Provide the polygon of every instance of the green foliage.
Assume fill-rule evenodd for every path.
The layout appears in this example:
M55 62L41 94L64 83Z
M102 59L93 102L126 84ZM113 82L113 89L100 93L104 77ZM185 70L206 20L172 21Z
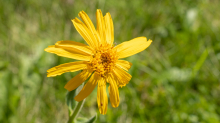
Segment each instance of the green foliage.
M92 116L90 119L89 119L81 117L77 118L76 123L94 123L96 121L97 117L97 115Z
M69 110L73 110L76 105L76 100L75 102L74 98L76 95L76 88L75 90L68 92L70 91L67 92L66 97L66 101L67 105L69 108Z
M65 40L71 40L85 43L72 24L71 19L75 18L81 10L85 10L96 26L96 19L95 15L96 9L101 9L103 13L110 12L113 20L115 32L115 45L120 43L140 36L144 36L154 41L149 48L142 52L126 59L134 64L128 72L133 76L127 87L119 88L120 96L120 104L118 108L112 108L109 100L108 110L106 115L101 115L98 110L97 103L97 89L86 99L85 104L79 115L83 121L97 113L96 122L100 123L104 122L115 123L113 122L126 123L199 123L220 123L220 84L220 20L220 16L219 11L220 1L216 0L209 1L205 0L172 0L158 0L154 1L138 0L129 1L121 0L104 0L94 1L82 0L78 1L70 0L57 0L53 1L41 0L36 1L32 0L2 0L0 3L0 64L0 122L5 123L34 123L38 122L47 123L51 123L55 122L62 123L67 122L69 116L68 111L68 107L65 102L66 91L63 86L78 73L66 73L56 77L50 78L46 78L46 70L52 67L64 63L71 62L74 60L57 56L43 51L47 46L54 45L56 41ZM69 106L74 107L73 102L68 102Z
M92 117L87 121L85 122L88 123L92 123L96 121L97 115L95 115Z

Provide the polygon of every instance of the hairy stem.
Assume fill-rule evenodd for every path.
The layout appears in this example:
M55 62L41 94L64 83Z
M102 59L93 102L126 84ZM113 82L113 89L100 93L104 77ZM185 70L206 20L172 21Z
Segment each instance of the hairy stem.
M78 103L75 108L72 114L71 114L67 123L74 123L75 121L75 119L81 110L82 106L83 107L85 100L85 99L79 102Z

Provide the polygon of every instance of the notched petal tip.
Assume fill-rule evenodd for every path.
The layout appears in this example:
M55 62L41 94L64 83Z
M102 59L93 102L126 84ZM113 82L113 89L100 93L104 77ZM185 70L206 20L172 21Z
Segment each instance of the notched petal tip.
M152 43L153 41L150 39L148 39L148 42Z
M111 15L108 11L105 16L109 16L111 20Z
M107 111L108 110L104 111L100 111L100 114L105 115L106 115Z
M152 43L152 40L150 39L148 39L148 41L146 37L142 37L142 38L146 38L146 41L146 42L151 43Z
M116 105L112 104L111 104L113 108L117 108L119 105L120 100Z
M80 18L81 14L85 14L85 12L83 10L79 12L78 15Z
M62 44L60 43L64 40L60 41L58 41L55 43L55 47L60 44Z
M70 20L74 23L72 24L77 23L81 23L81 22L76 16L75 19Z
M74 19L71 19L72 23L74 22Z
M97 12L102 12L101 9L97 9Z
M88 18L88 14L87 16L86 12L82 11L80 11L78 15L81 19L82 17L83 22L85 18Z

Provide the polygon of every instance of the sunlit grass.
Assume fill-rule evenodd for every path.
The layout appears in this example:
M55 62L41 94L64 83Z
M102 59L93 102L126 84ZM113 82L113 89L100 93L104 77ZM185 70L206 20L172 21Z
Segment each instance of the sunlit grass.
M43 51L44 48L60 40L71 40L84 42L72 25L71 19L77 16L79 11L84 10L91 18L93 22L96 22L94 15L97 8L102 9L103 13L110 12L115 26L115 38L116 44L141 36L148 37L154 41L147 50L127 59L134 64L130 70L132 78L129 84L121 90L119 87L120 95L120 104L118 108L114 108L108 107L107 116L99 115L96 122L125 122L129 123L148 122L171 122L175 123L196 122L218 123L220 119L219 97L220 93L219 79L220 57L220 15L218 14L220 1L189 1L181 2L180 0L169 2L168 0L151 2L143 0L126 2L117 0L105 1L70 1L72 0L48 1L43 0L35 1L15 1L0 1L0 8L0 81L0 122L11 122L32 123L41 122L45 123L58 122L66 122L68 118L68 108L65 102L65 98L66 90L62 87L78 73L69 73L53 78L46 78L46 70L56 65L72 61L71 59L63 58L54 56ZM92 94L87 98L80 116L90 117L97 112L96 95L97 90L94 90Z

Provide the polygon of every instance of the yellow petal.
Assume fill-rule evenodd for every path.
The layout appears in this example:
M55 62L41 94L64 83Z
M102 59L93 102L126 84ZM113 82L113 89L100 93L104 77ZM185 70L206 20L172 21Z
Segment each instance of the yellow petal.
M129 62L124 60L118 60L116 63L116 65L125 70L128 71L132 65L133 64Z
M77 42L73 41L66 40L64 41L60 41L56 42L55 47L57 48L61 48L65 50L67 50L81 54L86 55L93 55L93 50L87 45Z
M87 27L90 31L95 32L96 31L94 26L92 22L88 16L84 11L82 11L78 14L79 16L83 21Z
M117 87L122 87L129 83L130 80L132 76L128 73L122 69L117 66L116 65L114 71L113 69L113 74L114 80L115 80L117 85L119 86Z
M108 99L106 91L106 84L103 79L99 81L98 85L97 96L97 100L98 106L100 113L104 115L105 113L106 115L108 103Z
M93 35L94 33L96 40L99 42L97 43L101 42L100 38L92 22L87 14L83 11L82 10L79 14L79 16L83 21L88 29L92 32Z
M116 82L111 75L108 80L110 85L108 88L110 97L110 101L113 108L114 107L115 108L119 106L119 103L120 101L118 88Z
M88 44L90 46L94 49L96 49L98 46L98 42L95 37L94 35L96 35L92 33L91 30L89 30L83 22L82 22L77 18L73 19L72 21L76 29L83 38Z
M64 88L68 90L69 91L71 91L75 89L85 81L88 79L88 78L92 73L93 72L86 69L84 70L80 73L74 77L66 84Z
M79 62L74 62L62 64L58 66L56 66L46 71L49 73L47 73L47 77L53 77L59 75L63 74L61 73L69 72L73 72L78 71L83 69L87 69L87 62L83 61L77 61Z
M91 55L79 54L81 53L74 52L71 50L65 50L62 48L55 47L54 45L52 46L47 47L49 48L44 49L46 52L53 53L59 56L70 58L80 60L89 61L91 57Z
M106 41L108 44L112 45L114 41L114 30L113 23L110 13L107 13L104 17L105 27Z
M95 73L94 73L89 80L85 85L78 95L74 98L75 100L79 102L80 101L81 101L85 98L93 91L97 84L97 82L98 82L103 79L98 75Z
M97 9L96 15L97 23L97 31L100 37L102 45L103 44L107 43L106 42L106 40L105 37L106 39L105 32L105 28L104 19L102 13L100 9Z
M119 58L124 58L135 54L140 52L144 50L151 44L152 40L148 40L148 42L146 37L139 37L134 39L133 39L129 41L124 42L116 46L115 49L116 49L119 56Z

